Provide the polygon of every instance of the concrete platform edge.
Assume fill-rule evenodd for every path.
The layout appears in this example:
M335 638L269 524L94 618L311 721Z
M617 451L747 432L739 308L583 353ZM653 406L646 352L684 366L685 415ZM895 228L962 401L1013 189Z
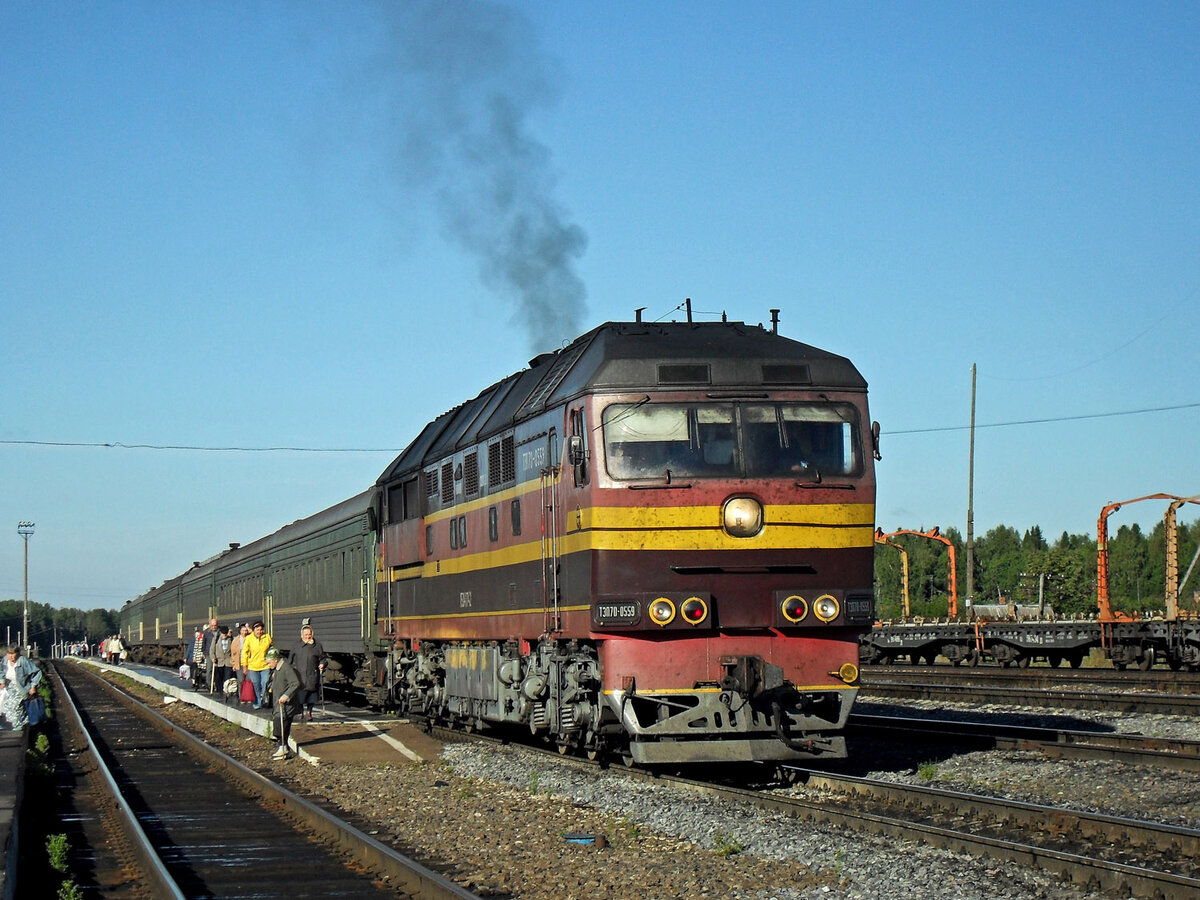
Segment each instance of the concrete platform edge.
M191 688L166 682L131 670L122 666L116 666L92 659L70 658L73 662L87 664L99 669L130 678L155 690L197 707L253 733L267 737L270 720L259 717L204 694L197 694ZM289 741L289 746L299 758L313 765L319 765L320 760L297 745L293 737Z

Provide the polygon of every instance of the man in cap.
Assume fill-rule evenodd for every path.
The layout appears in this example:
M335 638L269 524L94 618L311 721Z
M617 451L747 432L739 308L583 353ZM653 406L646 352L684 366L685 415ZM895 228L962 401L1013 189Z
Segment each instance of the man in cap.
M298 710L297 693L300 688L300 680L293 666L284 659L277 648L272 647L266 651L267 668L271 670L270 681L270 689L274 703L278 711L280 745L272 759L281 760L290 759L292 755L289 748L289 743L292 721Z

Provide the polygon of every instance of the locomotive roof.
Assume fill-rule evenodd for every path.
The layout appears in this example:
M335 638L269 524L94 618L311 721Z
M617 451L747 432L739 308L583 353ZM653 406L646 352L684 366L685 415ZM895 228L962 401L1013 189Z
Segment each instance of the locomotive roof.
M490 386L475 398L447 412L428 424L377 480L379 484L503 432L518 423L585 391L630 391L654 388L683 389L703 386L715 389L784 388L865 391L866 382L849 359L782 336L761 326L735 322L674 323L608 322L582 335L565 348L533 359L529 367Z

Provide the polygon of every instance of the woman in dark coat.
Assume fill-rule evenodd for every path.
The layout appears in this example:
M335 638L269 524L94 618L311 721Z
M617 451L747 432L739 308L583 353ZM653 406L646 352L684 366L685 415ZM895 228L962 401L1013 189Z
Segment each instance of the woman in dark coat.
M321 677L326 664L326 660L321 644L315 641L312 627L306 621L301 630L302 644L293 650L289 657L289 661L296 671L300 680L301 688L296 699L298 712L303 707L306 722L311 722L313 706L319 695Z

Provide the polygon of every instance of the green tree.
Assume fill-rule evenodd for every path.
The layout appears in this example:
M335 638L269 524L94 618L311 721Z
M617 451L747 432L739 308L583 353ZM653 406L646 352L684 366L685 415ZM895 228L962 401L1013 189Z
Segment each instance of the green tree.
M976 542L976 555L979 566L979 578L977 582L977 593L979 602L988 603L1006 602L1015 599L1022 573L1026 570L1020 535L1015 528L1001 525L988 531L986 535Z

